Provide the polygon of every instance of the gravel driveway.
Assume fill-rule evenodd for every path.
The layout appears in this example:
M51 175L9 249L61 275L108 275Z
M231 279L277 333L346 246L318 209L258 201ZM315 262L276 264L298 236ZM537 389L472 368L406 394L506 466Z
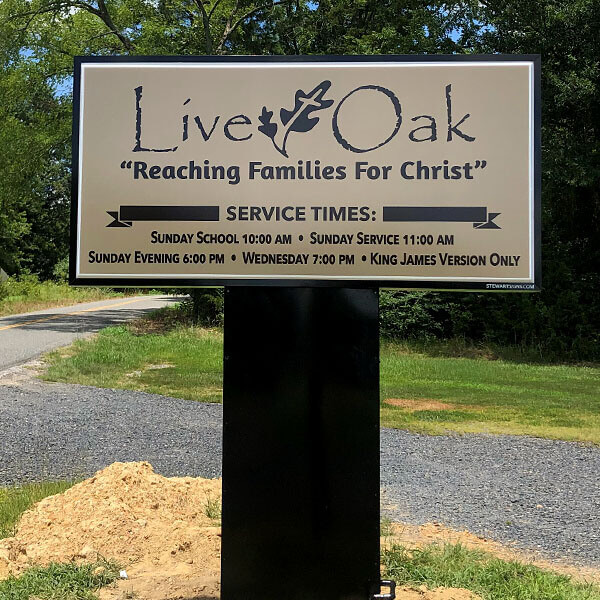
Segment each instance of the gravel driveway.
M600 449L571 443L507 436L428 437L395 430L381 431L381 479L384 512L392 518L418 524L434 520L503 541L515 541L520 547L592 565L600 565ZM212 477L220 475L221 407L135 392L56 384L46 384L29 379L10 386L0 380L0 485L30 480L84 477L115 461L147 460L163 475L191 475Z

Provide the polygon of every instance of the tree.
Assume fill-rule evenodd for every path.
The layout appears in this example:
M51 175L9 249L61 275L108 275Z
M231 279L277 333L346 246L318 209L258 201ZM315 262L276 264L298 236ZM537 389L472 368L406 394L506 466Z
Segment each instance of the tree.
M64 161L66 150L64 144L69 135L60 126L67 123L69 108L63 101L55 96L51 86L33 70L19 64L19 60L8 62L5 57L0 83L0 146L2 153L0 170L0 264L11 273L28 266L33 266L44 275L49 274L55 261L66 251L65 244L56 249L50 242L54 238L56 223L63 223L68 207L68 196L66 190L69 174ZM58 211L60 215L57 221L52 220L52 211ZM48 268L36 268L41 263L48 263Z
M253 39L257 34L267 36L265 22L282 15L291 17L302 5L288 0L273 0L254 2L239 0L78 0L3 0L0 4L0 140L2 150L0 165L0 264L13 273L27 268L45 277L50 276L54 264L67 254L69 205L71 102L67 92L71 81L74 56L84 54L204 54L243 51L242 38Z
M11 20L20 36L21 45L31 51L42 64L55 66L50 72L56 77L71 72L73 55L80 54L220 54L237 51L240 40L240 31L251 22L255 33L265 33L267 23L279 16L285 16L301 10L304 4L293 0L23 0L4 0L0 20Z
M471 13L463 11L460 7L448 8L446 4L419 0L351 0L347 2L336 0L321 0L316 8L310 23L312 38L310 45L310 53L339 55L350 54L404 54L427 53L462 53L465 47L462 40L471 29Z
M600 328L600 128L600 0L540 0L533 2L518 0L487 0L481 3L480 18L491 26L483 29L479 49L483 51L514 53L538 53L542 54L543 140L543 257L544 291L538 296L504 301L501 312L505 330L514 332L516 341L535 341L563 352L572 351L583 357L599 356ZM523 317L523 325L513 318L517 309ZM501 305L495 301L496 311Z

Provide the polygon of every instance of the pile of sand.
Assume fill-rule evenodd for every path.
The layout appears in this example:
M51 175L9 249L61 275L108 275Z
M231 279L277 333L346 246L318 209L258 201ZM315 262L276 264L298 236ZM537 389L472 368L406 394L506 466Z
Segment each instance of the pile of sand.
M116 463L61 494L46 498L22 516L15 537L0 541L0 579L11 573L18 573L32 564L44 565L53 562L93 562L99 557L114 559L126 568L130 579L122 584L132 586L140 598L176 598L181 586L196 596L218 597L218 586L220 567L220 524L206 514L208 506L221 498L221 481L190 478L165 478L155 473L149 463Z
M46 498L22 516L15 537L0 541L0 579L11 573L18 574L32 564L46 565L51 562L94 562L100 557L115 560L126 568L128 579L119 582L117 586L101 590L101 600L120 600L134 596L140 600L204 600L219 598L220 544L220 527L214 511L221 494L221 481L190 478L166 478L156 474L149 463L116 463L62 494ZM397 598L404 600L477 600L477 596L466 590L443 588L432 590L423 587L398 589Z

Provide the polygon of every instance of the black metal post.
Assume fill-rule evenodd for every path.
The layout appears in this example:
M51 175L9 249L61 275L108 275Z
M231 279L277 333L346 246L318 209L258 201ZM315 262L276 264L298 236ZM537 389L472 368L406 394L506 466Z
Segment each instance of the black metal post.
M223 490L222 600L367 600L379 591L379 371L378 292L372 289L227 287L225 303Z

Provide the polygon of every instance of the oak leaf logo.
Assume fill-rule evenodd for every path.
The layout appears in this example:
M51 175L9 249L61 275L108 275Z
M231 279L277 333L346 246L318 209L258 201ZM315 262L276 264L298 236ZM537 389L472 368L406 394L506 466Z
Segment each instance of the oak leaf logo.
M302 90L297 90L295 97L295 104L292 110L280 108L280 123L272 122L273 112L264 107L261 114L258 118L261 124L257 129L271 139L274 146L283 156L288 157L286 146L288 138L291 132L305 133L311 131L320 120L318 116L311 116L314 112L328 108L333 104L333 100L323 98L331 86L331 81L325 80L319 84L311 91L306 93Z

